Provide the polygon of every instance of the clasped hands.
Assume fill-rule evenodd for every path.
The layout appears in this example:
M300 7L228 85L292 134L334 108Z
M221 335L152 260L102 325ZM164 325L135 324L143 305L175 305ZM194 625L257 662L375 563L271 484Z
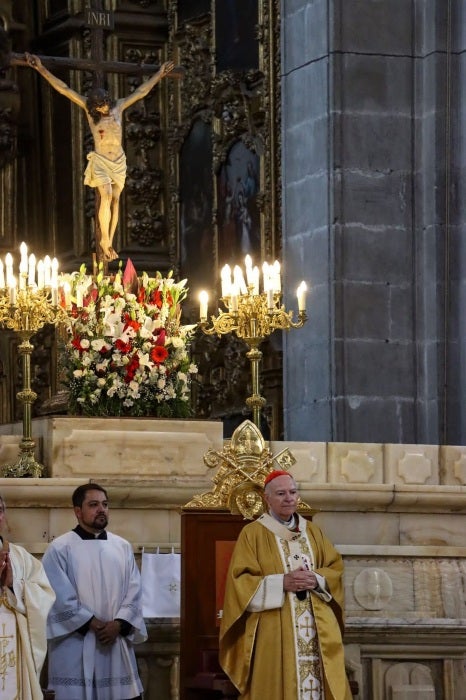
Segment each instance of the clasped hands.
M318 584L318 581L315 573L303 567L292 571L284 575L283 584L284 591L289 592L295 592L305 590L311 590L317 588Z
M3 550L0 554L0 586L3 587L13 588L13 575L11 563L8 552Z
M119 620L112 620L105 622L95 617L93 617L89 625L90 629L94 631L100 644L105 645L113 644L121 632L121 626Z

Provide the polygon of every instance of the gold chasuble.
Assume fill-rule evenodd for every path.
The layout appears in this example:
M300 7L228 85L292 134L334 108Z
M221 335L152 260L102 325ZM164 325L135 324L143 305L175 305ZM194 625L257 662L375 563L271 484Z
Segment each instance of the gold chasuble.
M266 513L256 521L244 527L235 546L228 572L220 634L220 664L238 689L242 700L351 700L351 694L345 671L342 637L343 627L343 588L342 581L343 565L341 556L317 526L298 515L298 531L291 531ZM295 593L283 592L283 574L304 565L308 566L325 581L325 587L308 593L304 600L299 600Z
M19 700L20 696L20 671L19 654L16 625L16 618L12 609L9 605L5 593L2 593L0 600L0 696L12 700Z

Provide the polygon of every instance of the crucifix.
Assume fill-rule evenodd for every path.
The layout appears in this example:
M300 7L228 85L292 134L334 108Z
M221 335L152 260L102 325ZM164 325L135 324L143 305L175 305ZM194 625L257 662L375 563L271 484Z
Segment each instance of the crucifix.
M103 262L105 266L119 256L113 248L113 240L119 216L119 199L124 186L126 174L126 157L123 147L122 117L124 110L146 96L161 79L167 76L178 78L182 76L182 69L176 68L172 62L167 62L158 67L146 64L142 66L123 62L104 62L103 57L105 33L113 27L113 14L102 9L102 0L94 0L94 7L85 9L85 25L91 29L91 60L37 56L26 54L12 54L10 64L15 65L24 65L32 67L56 90L85 111L94 142L94 150L87 154L88 164L86 168L84 183L96 189L96 211L95 222L97 262ZM113 100L104 87L104 75L109 72L132 74L144 74L151 73L151 77L126 97ZM79 70L93 70L93 87L87 97L80 95L51 72L54 66L64 66Z

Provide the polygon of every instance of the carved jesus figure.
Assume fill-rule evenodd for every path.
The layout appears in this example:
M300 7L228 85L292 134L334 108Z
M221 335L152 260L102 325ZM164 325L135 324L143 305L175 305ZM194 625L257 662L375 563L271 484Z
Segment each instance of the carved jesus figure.
M37 56L25 53L25 57L29 65L37 71L57 91L79 106L85 111L94 142L94 150L87 155L88 161L84 177L84 183L99 190L100 202L98 217L101 234L100 245L105 260L109 261L119 257L112 246L119 215L119 199L124 186L126 175L126 157L123 149L122 116L124 110L146 96L158 82L173 70L174 64L170 61L163 64L157 72L144 82L132 93L124 98L113 100L105 89L99 88L93 89L86 98L76 92L63 81L55 76L45 67Z

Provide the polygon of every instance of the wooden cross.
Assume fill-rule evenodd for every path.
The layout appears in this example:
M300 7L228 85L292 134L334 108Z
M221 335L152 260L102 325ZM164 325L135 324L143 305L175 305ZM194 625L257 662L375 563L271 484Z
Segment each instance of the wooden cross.
M93 81L93 88L104 87L105 73L112 73L138 75L153 74L157 72L159 66L148 64L136 64L114 61L104 61L104 47L105 33L113 29L114 23L113 13L103 10L103 0L93 0L93 7L84 8L84 14L85 20L83 24L91 29L91 60L66 57L60 57L40 56L40 60L47 69L53 72L54 68L61 68L65 67L82 71L86 70L94 72ZM104 263L105 273L108 269L108 262L105 258L100 244L101 234L98 215L100 197L97 187L95 193L95 212L96 253L94 257L94 269L100 261ZM11 53L10 65L23 66L29 66L24 54ZM183 68L177 67L167 77L180 78L184 75Z

